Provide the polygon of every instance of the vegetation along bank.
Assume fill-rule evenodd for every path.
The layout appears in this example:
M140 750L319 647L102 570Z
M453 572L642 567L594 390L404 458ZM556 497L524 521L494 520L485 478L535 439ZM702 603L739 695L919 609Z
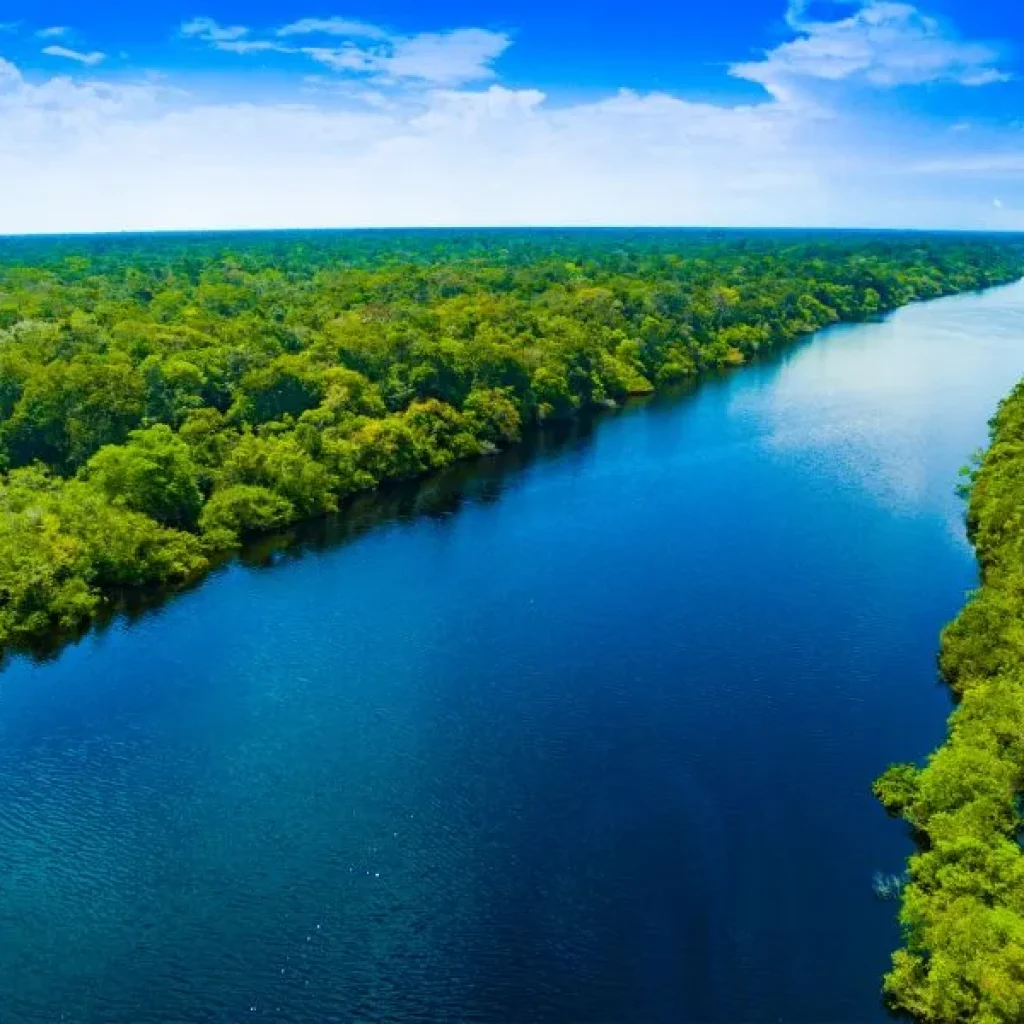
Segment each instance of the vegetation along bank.
M557 231L303 233L0 240L0 651L82 628L129 590L184 585L251 536L334 511L347 496L516 442L523 429L742 362L834 322L866 319L911 301L1007 282L1024 274L1021 240L991 236L795 232ZM1004 684L983 674L999 648L955 626L947 639L945 660L959 690ZM965 616L995 631L996 612L1018 592L991 584ZM899 777L918 795L904 804L924 831L932 825L925 779L904 771L884 784L888 793ZM994 473L988 461L975 488L973 522L983 522ZM1005 833L1014 812L984 803ZM982 728L961 710L959 733ZM1010 742L984 755L1012 760ZM991 539L982 558L1003 559ZM893 985L915 965L910 951ZM908 889L908 914L923 887Z
M875 792L890 811L907 819L919 843L919 852L911 857L900 917L907 945L895 953L884 987L892 1007L925 1022L976 1022L980 1024L1020 1024L1024 1019L1024 852L1021 841L1024 776L1024 380L1001 405L991 424L991 445L970 474L967 525L981 568L982 584L941 637L940 669L957 698L947 740L922 767L894 765L876 782Z

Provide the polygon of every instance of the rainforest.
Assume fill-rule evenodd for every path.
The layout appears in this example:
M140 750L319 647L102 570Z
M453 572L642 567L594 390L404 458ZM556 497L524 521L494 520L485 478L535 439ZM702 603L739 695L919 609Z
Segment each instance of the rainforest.
M950 707L918 674L974 571L884 486L919 487L933 456L935 494L912 505L944 510L974 429L1020 369L1022 237L947 233L600 229L224 233L0 239L0 697L0 838L11 886L0 900L0 959L21 965L8 999L16 1020L55 1015L65 1003L136 1024L135 987L168 993L143 1019L266 1012L302 1024L354 1013L502 1015L504 1019L696 1019L870 1020L887 1008L927 1024L1024 1020L1024 740L1024 381L1002 403L960 486L982 579L942 638L939 671L955 701L946 742L929 757ZM478 491L512 492L500 530L469 514L444 542L429 524L300 559L310 536L353 536L410 503L440 524ZM264 545L296 555L277 592L239 567ZM206 971L193 994L175 990L176 948L200 949ZM105 633L120 611L151 599L175 611ZM73 950L48 921L91 921ZM351 884L383 878L392 903ZM518 997L525 976L540 980L537 1005ZM875 892L900 904L873 901L867 865L886 871ZM480 926L507 942L500 967ZM321 977L308 957L316 946L334 967ZM485 950L490 963L444 981Z
M553 231L322 232L10 239L0 243L0 648L28 647L79 631L133 591L190 584L251 537L336 512L348 497L388 482L416 477L515 444L525 432L744 363L833 323L868 320L907 303L1008 282L1024 274L1024 244L995 236L791 232ZM969 617L992 623L985 603ZM962 676L978 675L968 658Z

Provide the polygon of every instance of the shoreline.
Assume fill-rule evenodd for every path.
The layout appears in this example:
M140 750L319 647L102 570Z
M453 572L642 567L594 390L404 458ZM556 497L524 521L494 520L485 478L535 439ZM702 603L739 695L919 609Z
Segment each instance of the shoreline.
M939 673L954 702L943 741L924 764L894 763L874 782L874 793L890 815L906 821L916 848L907 860L905 882L900 888L903 946L895 952L883 985L888 1006L926 1024L964 1019L1016 1022L1024 1011L1024 986L1019 957L1024 934L1024 856L1021 796L1024 791L1024 651L1018 629L1024 614L1024 581L1019 574L1024 534L1013 512L1024 504L1024 377L1000 403L990 422L990 440L985 452L976 457L965 488L967 534L975 554L980 579L954 619L942 629L938 657Z
M587 436L609 417L652 402L677 402L693 394L712 381L776 360L832 331L853 328L863 324L883 322L904 308L978 295L1022 283L1024 274L990 285L949 292L939 296L911 299L866 318L840 320L807 332L781 344L768 347L741 363L710 368L671 384L630 395L612 405L604 402L579 408L572 415L524 425L518 440L492 451L482 451L463 457L440 469L431 469L414 477L384 479L372 487L343 496L336 510L300 519L282 529L258 533L244 539L236 549L208 552L206 566L198 573L181 582L145 584L108 592L96 613L72 629L48 628L24 641L0 647L0 673L11 659L24 657L34 661L47 661L94 633L106 631L121 622L130 623L165 606L177 596L192 591L235 563L271 567L278 558L347 541L387 522L406 517L393 509L409 505L420 493L452 475L474 478L483 466L531 459L544 446L545 439L556 438L556 448L572 441L582 428Z

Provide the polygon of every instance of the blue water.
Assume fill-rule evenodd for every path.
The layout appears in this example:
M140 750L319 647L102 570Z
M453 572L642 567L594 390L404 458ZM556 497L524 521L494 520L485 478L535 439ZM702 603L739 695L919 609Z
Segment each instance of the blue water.
M881 323L832 330L776 359L706 383L692 395L651 402L359 508L299 553L269 555L273 568L240 564L133 623L118 622L44 665L15 660L0 677L0 1019L6 1024L183 1024L264 1020L309 1024L358 1021L600 1022L883 1021L878 982L898 938L893 905L873 898L872 872L900 870L910 839L871 799L870 782L889 761L922 756L941 740L950 703L933 669L937 635L976 578L954 491L957 469L984 439L987 417L1024 369L1024 285L907 308Z

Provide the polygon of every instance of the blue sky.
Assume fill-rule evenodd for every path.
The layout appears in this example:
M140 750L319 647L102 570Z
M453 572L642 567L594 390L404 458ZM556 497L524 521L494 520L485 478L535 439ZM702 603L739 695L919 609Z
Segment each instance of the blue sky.
M677 224L863 226L1024 229L1024 6L1004 0L789 0L714 2L551 3L385 2L358 4L152 0L134 5L57 0L0 0L0 196L0 232L249 227L477 224Z

